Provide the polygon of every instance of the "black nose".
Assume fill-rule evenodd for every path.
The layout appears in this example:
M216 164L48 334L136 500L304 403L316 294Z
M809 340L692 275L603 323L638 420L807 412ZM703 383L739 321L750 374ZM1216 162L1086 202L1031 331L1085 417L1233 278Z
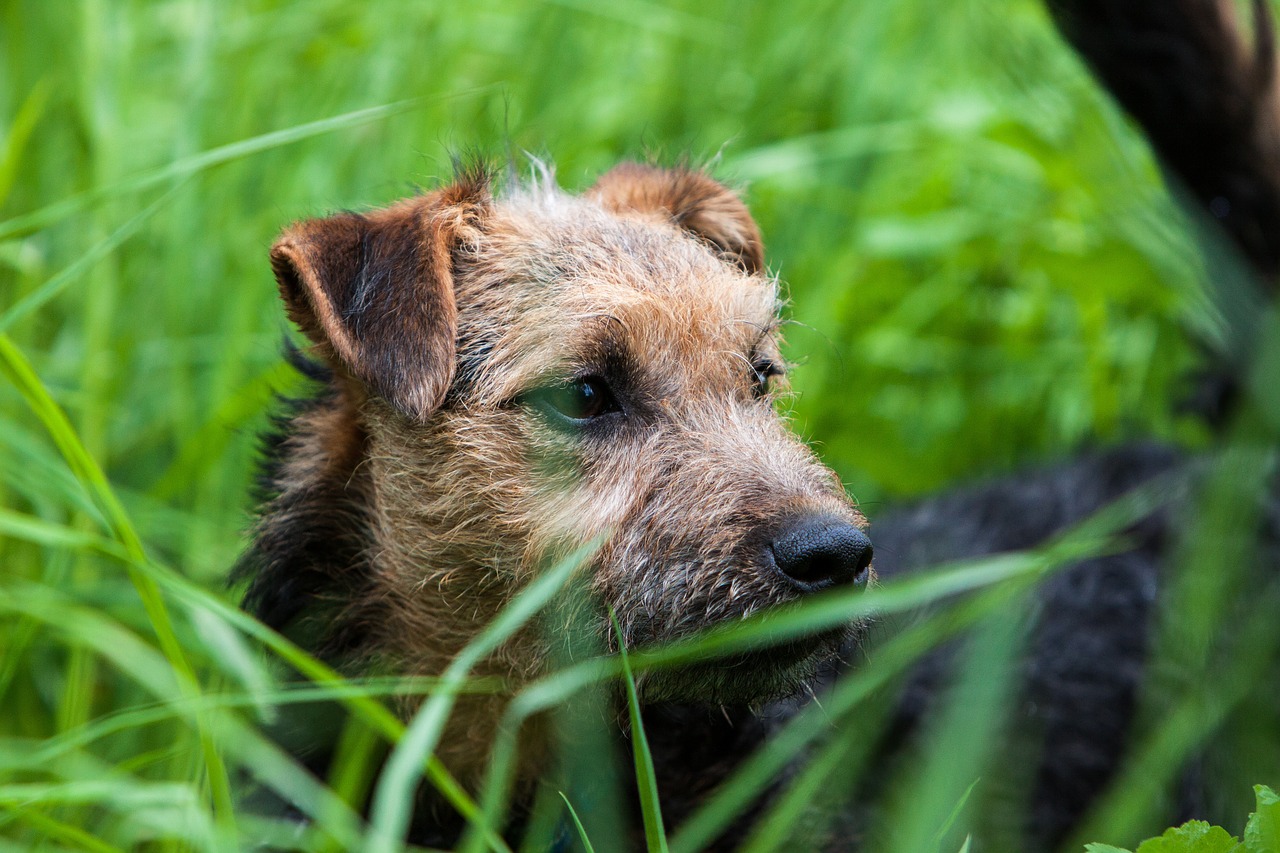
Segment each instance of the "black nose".
M866 582L873 553L872 543L866 534L850 524L829 517L805 518L784 528L770 544L777 567L804 591L812 591L842 584Z

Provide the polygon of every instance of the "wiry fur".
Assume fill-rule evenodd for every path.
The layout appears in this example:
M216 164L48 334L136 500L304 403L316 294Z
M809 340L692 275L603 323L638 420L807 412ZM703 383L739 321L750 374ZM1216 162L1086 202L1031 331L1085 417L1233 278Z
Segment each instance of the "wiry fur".
M296 635L347 670L435 676L548 563L590 541L604 542L585 573L586 594L570 609L601 651L616 644L608 613L616 614L625 644L633 648L661 643L801 597L771 556L770 543L799 518L825 518L850 526L866 524L832 474L787 430L760 384L781 369L778 283L764 274L758 229L737 197L702 173L628 165L613 171L583 197L572 197L545 180L492 195L484 176L466 175L456 185L367 214L348 213L296 225L277 243L271 257L288 310L330 369L323 392L291 416L272 454L270 493L240 574L250 579L246 604L271 625ZM837 650L843 631L752 658L749 666L689 668L639 680L644 702L753 703L797 689ZM505 695L462 699L437 754L465 785L477 786ZM567 428L537 395L581 377L598 377L608 385L619 410ZM545 670L554 651L545 635L532 627L494 653L475 672L517 686ZM521 754L526 782L547 759L537 727L523 738ZM712 783L701 771L680 784L689 791Z

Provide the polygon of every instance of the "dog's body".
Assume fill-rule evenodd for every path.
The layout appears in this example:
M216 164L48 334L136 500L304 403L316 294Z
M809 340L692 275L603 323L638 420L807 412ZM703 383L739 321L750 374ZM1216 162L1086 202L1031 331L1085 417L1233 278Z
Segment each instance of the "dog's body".
M887 580L940 563L1038 547L1138 488L1157 489L1159 508L1125 531L1128 548L1067 567L1038 589L1028 608L1029 635L1007 739L1027 745L1004 767L990 767L984 784L998 790L1010 778L1015 792L1003 827L988 827L998 849L1053 850L1070 836L1124 766L1145 716L1147 735L1172 696L1161 693L1146 662L1162 629L1179 644L1173 587L1179 569L1220 572L1238 618L1274 604L1280 569L1280 490L1265 478L1235 496L1239 512L1257 520L1214 543L1217 560L1192 564L1196 536L1222 536L1221 525L1199 518L1207 473L1224 462L1215 456L1147 442L1080 454L1065 462L962 488L874 518L878 573ZM1280 274L1280 118L1272 26L1264 4L1254 3L1254 44L1245 39L1231 3L1214 0L1110 3L1097 0L1049 0L1058 25L1125 109L1140 123L1202 238L1212 286L1229 328L1226 346L1210 347L1187 407L1218 432L1231 430L1258 346L1259 323ZM1212 816L1235 822L1250 799L1249 790L1217 791L1213 777L1186 767L1175 789L1146 792L1148 813L1161 823L1211 815L1214 805L1231 804ZM927 725L954 671L953 649L944 649L917 668L898 707L887 752L898 753ZM1265 715L1280 720L1274 664L1255 695ZM1273 441L1253 432L1238 439L1258 464L1272 465ZM1169 677L1183 690L1215 691L1213 672L1194 670ZM1212 640L1219 653L1232 647L1234 623ZM1275 783L1275 775L1250 781ZM1257 650L1264 660L1276 652Z

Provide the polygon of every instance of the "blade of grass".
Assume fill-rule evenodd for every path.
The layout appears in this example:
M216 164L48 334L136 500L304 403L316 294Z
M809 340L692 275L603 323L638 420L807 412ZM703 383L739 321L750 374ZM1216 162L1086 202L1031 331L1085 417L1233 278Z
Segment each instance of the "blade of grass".
M563 6L575 12L601 16L639 30L656 32L679 39L704 44L720 44L731 35L723 23L713 18L699 16L659 4L648 2L621 2L604 5L588 3L583 0L549 0L550 4Z
M244 612L233 607L159 563L147 562L139 566L139 570L147 572L161 584L177 599L189 607L208 610L270 649L298 673L312 682L339 691L338 701L367 722L384 738L393 743L403 736L406 727L385 705L364 694L344 692L347 680L330 666ZM428 779L448 802L471 824L482 823L479 807L436 757L429 756L424 767ZM494 837L489 841L502 846L501 839Z
M74 641L94 651L165 704L173 713L196 729L200 726L218 734L218 745L239 759L241 765L317 821L325 821L325 828L348 848L358 844L358 818L343 802L258 731L232 715L216 713L218 706L202 696L183 696L176 674L164 664L164 658L129 630L96 611L74 603L61 594L45 587L22 583L14 585L12 598L0 600L0 612L8 610L40 621ZM225 846L226 839L219 835L210 846Z
M14 184L17 175L21 173L22 154L37 125L49 101L53 86L50 78L46 77L38 82L27 95L13 120L8 133L0 145L0 208L4 205Z
M937 840L964 794L983 773L1010 707L1009 700L1018 668L1012 664L1025 632L1025 619L1019 615L1029 611L1020 595L986 617L967 640L966 659L956 684L948 693L936 724L930 729L924 755L896 779L897 788L888 801L887 835L891 849L912 850L938 850Z
M1126 547L1115 536L1152 511L1178 479L1160 477L1131 491L1039 548L1022 552L1012 552L949 564L902 579L894 584L861 591L853 589L816 596L793 607L754 616L740 622L714 628L656 650L635 652L630 659L635 670L676 665L712 654L729 654L804 636L858 619L911 610L956 595L975 592L1018 578L1035 579L1084 558L1113 553Z
M0 369L15 386L49 433L71 470L93 498L108 521L112 531L132 560L126 567L164 654L173 670L184 693L193 697L201 694L199 682L176 634L172 620L157 583L134 566L147 561L142 541L97 463L87 452L65 414L52 398L23 354L6 335L0 333ZM208 726L197 723L197 729L213 801L215 817L226 839L235 838L234 809L229 777Z
M1280 623L1274 616L1280 608L1280 594L1273 588L1254 597L1249 613L1233 615L1236 635L1240 638L1240 653L1227 656L1224 664L1205 671L1197 688L1177 698L1171 705L1162 708L1158 723L1138 739L1122 767L1075 834L1070 845L1076 849L1095 839L1116 839L1134 835L1135 829L1149 826L1151 816L1163 799L1163 787L1225 721L1229 715L1266 677L1280 639ZM1271 655L1257 652L1261 649L1271 650Z
M48 838L66 842L75 849L97 853L124 853L123 849L109 844L103 841L81 828L45 815L39 809L20 806L8 805L4 807L11 810L19 823L25 822L40 830Z
M877 649L875 658L840 680L830 694L824 696L821 704L814 703L802 710L739 767L710 799L681 826L670 841L673 853L692 853L709 845L750 806L766 785L775 780L807 745L830 729L833 724L848 717L863 702L908 669L926 652L992 613L1004 608L1016 590L1005 585L991 588L905 631Z
M54 298L102 259L108 256L138 232L140 228L162 208L176 197L179 191L185 186L185 182L179 182L142 210L127 220L117 229L68 266L5 310L0 316L0 333L4 333L21 320L27 317Z
M275 706L298 704L312 704L326 701L341 702L354 696L369 697L426 695L439 687L436 679L414 679L386 678L369 681L352 680L336 685L294 685L278 688L261 694L224 692L214 695L205 694L197 700L179 699L125 708L97 718L77 728L40 740L27 763L34 765L46 764L71 751L83 748L94 741L131 729L145 728L193 713L197 703L211 710L253 708L263 700ZM479 683L483 693L495 692L501 685ZM477 683L473 681L468 687L475 690Z
M112 541L91 533L65 525L59 524L0 507L0 535L50 548L66 548L75 549L98 548L104 543Z
M0 804L28 806L39 803L88 803L97 804L118 803L121 809L133 809L151 805L177 805L190 807L193 813L198 812L198 801L192 789L182 784L170 782L149 782L126 787L116 780L80 781L64 783L18 783L0 784Z
M823 788L840 768L846 768L855 750L869 747L868 741L874 737L874 732L865 727L848 725L837 731L835 737L826 744L755 827L746 842L740 849L742 853L770 853L784 848L796 838L797 823L808 820L811 805L822 800ZM738 819L744 822L750 819L750 815L744 814Z
M516 753L518 749L518 735L527 720L535 714L550 710L585 688L617 675L620 671L613 659L594 659L543 678L522 689L509 704L499 725L496 739L491 751L489 766L481 801L484 824L490 831L500 823L507 807L514 778ZM473 830L464 838L459 848L463 853L474 853L481 848Z
M610 612L611 619L617 639L623 680L626 687L635 770L647 847L650 853L667 853L668 849L658 793L655 770L647 738L644 730L635 683L620 625L617 620L616 613Z
M576 811L566 795L562 792L559 793L564 802L577 831L586 853L594 853L594 848L587 834L584 826Z
M0 241L21 236L46 227L76 214L107 198L139 191L177 179L189 177L222 164L321 135L378 121L429 103L474 96L490 90L493 86L480 86L442 96L422 96L356 110L251 137L184 157L121 182L82 193L0 223Z
M933 840L936 845L940 845L959 819L981 779L977 778L969 785L955 804L952 810L943 822ZM968 835L963 845L968 846Z
M826 159L852 159L886 151L907 149L916 144L923 131L919 121L889 122L823 131L788 137L784 140L761 146L726 157L726 168L741 179L756 180L786 176L790 173L809 171Z
M378 767L378 751L381 740L366 722L352 715L347 720L334 748L334 758L327 777L329 787L340 800L354 809L362 809ZM336 843L325 847L321 851L342 851Z
M458 690L473 668L508 639L548 603L570 578L597 550L599 542L590 542L562 560L531 583L506 605L496 618L459 652L441 677L441 689L422 706L394 750L376 787L371 813L371 824L366 850L393 852L402 841L411 817L417 779L422 761L434 751L453 707ZM488 833L490 844L495 840L492 833Z

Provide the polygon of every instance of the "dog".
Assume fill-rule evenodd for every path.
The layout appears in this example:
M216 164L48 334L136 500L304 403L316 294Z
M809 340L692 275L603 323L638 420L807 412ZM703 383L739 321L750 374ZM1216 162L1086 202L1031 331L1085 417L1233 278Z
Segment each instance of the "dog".
M655 646L826 590L870 584L872 551L865 520L832 473L787 429L774 404L785 383L777 281L766 274L759 230L737 195L698 170L623 164L577 198L557 189L549 175L495 193L489 174L472 168L446 187L367 213L343 213L291 226L271 249L272 266L289 316L312 344L303 365L324 387L285 416L268 448L263 508L241 568L249 611L347 673L438 676L466 644L546 565L595 540L602 542L585 571L584 591L597 605L589 623L597 649L616 648L611 613L626 648ZM708 790L762 735L748 707L801 690L860 626L852 624L724 665L705 665L645 675L638 687L650 721L666 813L677 818L691 808L691 792ZM462 697L436 755L465 788L479 788L504 705L513 690L545 671L556 650L547 636L528 630L489 656L473 673L507 685L499 694ZM544 729L534 725L521 736L516 812L553 754ZM443 846L454 842L462 824L428 803L415 840ZM398 707L406 718L416 709L407 697Z

